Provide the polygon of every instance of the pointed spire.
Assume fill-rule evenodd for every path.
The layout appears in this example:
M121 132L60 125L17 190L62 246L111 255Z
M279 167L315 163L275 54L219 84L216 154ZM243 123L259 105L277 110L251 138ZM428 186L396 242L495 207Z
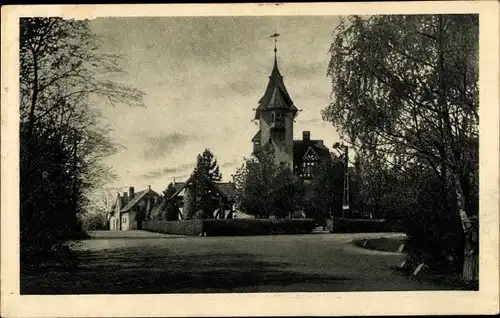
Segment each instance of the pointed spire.
M298 111L296 107L295 107L291 98L287 91L283 82L283 78L280 73L277 63L277 37L281 35L276 32L270 36L274 38L275 42L274 51L274 65L270 75L268 84L264 94L259 101L259 105L255 111L256 111L254 119L260 119L260 112L264 110L269 110L275 108L286 109L292 112L294 117Z
M274 68L277 68L277 37L281 35L275 31L275 33L269 37L273 37L274 39Z
M277 49L275 45L274 52L275 52L274 57L274 67L276 68L278 67L277 62Z

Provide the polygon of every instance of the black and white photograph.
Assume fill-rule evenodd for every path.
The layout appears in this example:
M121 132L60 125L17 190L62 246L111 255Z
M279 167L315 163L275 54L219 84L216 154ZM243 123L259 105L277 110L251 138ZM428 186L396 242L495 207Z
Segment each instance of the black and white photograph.
M17 113L8 117L17 144L8 155L17 157L17 183L11 182L9 192L19 194L8 213L18 238L18 291L20 296L149 295L206 295L225 294L251 297L255 294L334 293L346 295L357 292L478 292L488 290L499 295L495 281L483 281L482 243L485 232L479 224L498 224L498 188L484 189L483 176L497 187L498 167L483 175L484 150L498 141L483 143L483 116L498 115L498 98L485 106L480 71L480 28L485 27L478 12L450 12L369 14L352 10L351 14L266 14L237 15L120 15L77 18L60 14L23 15L18 17L17 75L8 78L16 81ZM2 115L2 162L4 158L4 121ZM2 202L4 198L7 179L2 178ZM274 11L287 4L267 5ZM490 164L498 166L498 153ZM497 205L485 210L486 203ZM492 277L498 279L498 267Z

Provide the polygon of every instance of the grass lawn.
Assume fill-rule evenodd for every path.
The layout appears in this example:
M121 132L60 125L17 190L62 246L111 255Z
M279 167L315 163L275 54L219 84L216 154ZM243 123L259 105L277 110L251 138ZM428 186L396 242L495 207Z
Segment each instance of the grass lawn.
M401 256L395 253L381 253L355 247L351 242L354 238L367 234L311 234L305 235L252 236L242 237L174 237L96 239L84 241L75 249L74 259L64 265L56 263L38 264L30 269L24 266L21 275L21 294L106 294L129 293L220 293L243 292L312 292L404 290L439 290L444 288L438 284L417 281L393 270L401 262Z

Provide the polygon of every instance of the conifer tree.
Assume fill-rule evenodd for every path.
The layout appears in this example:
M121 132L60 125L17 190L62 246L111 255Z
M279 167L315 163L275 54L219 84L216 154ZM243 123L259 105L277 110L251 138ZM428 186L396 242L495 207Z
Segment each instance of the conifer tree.
M193 172L193 177L192 184L188 186L189 194L189 211L186 211L187 218L192 218L198 210L203 210L206 217L211 217L213 212L217 205L212 199L213 195L210 181L215 182L222 180L222 175L219 170L219 166L213 154L209 149L205 149L203 153L197 156L197 164Z

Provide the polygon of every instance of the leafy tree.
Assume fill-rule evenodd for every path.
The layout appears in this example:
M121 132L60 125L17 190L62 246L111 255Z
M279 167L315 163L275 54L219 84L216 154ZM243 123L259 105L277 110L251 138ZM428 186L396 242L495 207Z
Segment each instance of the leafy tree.
M267 218L272 215L279 217L289 216L292 211L299 208L303 191L301 180L294 176L291 171L278 165L275 160L274 151L273 147L265 146L253 157L245 160L244 164L238 169L235 175L236 193L239 208L247 214L253 215L257 218Z
M173 183L170 183L167 188L163 191L163 195L159 197L157 204L153 208L151 212L151 219L158 220L166 220L170 221L179 219L179 215L178 202L177 198L169 199L173 194L177 191Z
M167 198L170 198L176 191L176 190L173 183L170 183L167 188L164 192L164 197L166 201L166 207L164 216L161 218L169 221L174 220L178 220L179 218L179 210L177 204L176 198L170 200Z
M425 171L429 181L437 182L439 190L435 193L441 201L438 207L443 209L439 212L431 208L424 213L447 213L448 224L431 223L424 225L434 229L444 236L449 224L456 226L454 233L467 231L467 216L475 213L478 167L476 159L478 134L478 15L381 15L364 18L354 16L343 20L335 31L335 38L330 50L331 56L328 72L332 79L333 102L323 112L324 119L331 122L337 127L344 138L356 148L369 151L408 180L413 181L413 171L418 170ZM408 196L416 194L411 183L406 186ZM428 174L429 170L433 175L432 179Z
M319 220L323 220L330 216L339 217L342 208L343 188L343 163L338 157L337 160L329 160L321 162L313 171L313 176L311 181L306 187L304 205L306 208L306 216Z
M371 154L366 151L360 151L357 157L359 169L355 172L358 180L358 192L357 190L358 206L362 212L368 212L371 218L384 218L388 207L391 205L390 191L386 191L391 187L389 183L389 178L387 169L382 161L377 156L377 154Z
M21 252L46 249L58 242L75 235L79 230L78 215L92 208L91 194L104 185L104 181L114 177L112 171L101 162L103 158L115 152L117 147L107 136L109 129L100 125L100 114L95 105L104 100L114 104L140 105L143 95L140 91L109 80L110 76L120 72L116 56L99 53L100 40L91 33L87 21L64 20L60 18L21 18L20 23L20 195L21 210L20 216Z

